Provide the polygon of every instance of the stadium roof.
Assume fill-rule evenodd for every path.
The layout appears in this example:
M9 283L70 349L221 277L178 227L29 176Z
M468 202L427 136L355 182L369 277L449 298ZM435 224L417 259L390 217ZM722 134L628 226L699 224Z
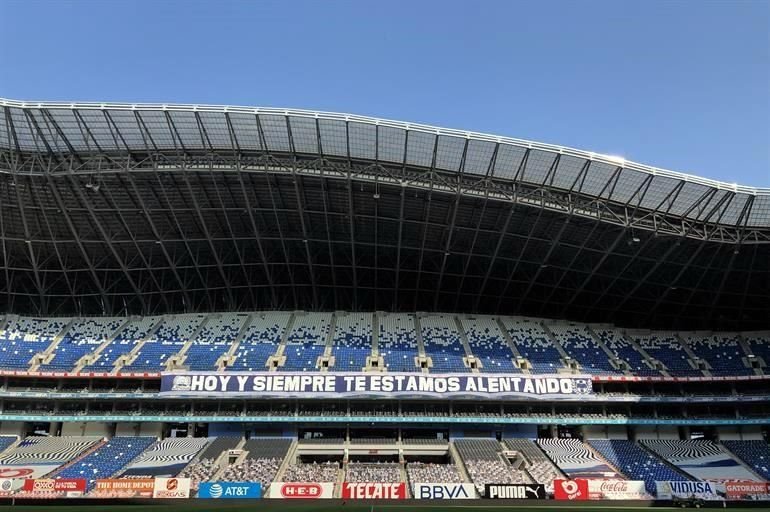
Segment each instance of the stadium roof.
M0 183L3 203L0 227L7 310L112 312L260 308L443 310L526 314L635 325L748 328L769 326L770 299L770 190L734 185L633 163L620 158L522 140L344 114L278 109L188 105L163 105L43 103L0 100Z

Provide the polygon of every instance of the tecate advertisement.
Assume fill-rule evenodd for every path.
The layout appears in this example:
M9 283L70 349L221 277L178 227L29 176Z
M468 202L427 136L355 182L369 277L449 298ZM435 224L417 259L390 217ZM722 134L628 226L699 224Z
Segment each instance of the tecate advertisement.
M586 480L579 479L573 480L568 480L556 479L554 482L554 498L558 500L571 500L569 501L585 500L589 500L588 483Z
M190 478L154 478L153 498L159 498L163 499L170 498L190 498Z
M657 498L661 499L686 498L694 497L706 500L718 500L722 499L718 495L714 484L710 482L700 481L656 481Z
M644 481L631 481L612 479L592 479L588 481L589 499L624 500L647 499L649 498Z
M270 485L267 497L271 498L286 499L325 499L334 497L334 483L310 483L288 482L274 482Z
M221 499L250 499L261 498L261 484L258 482L210 482L206 483L201 483L199 488L198 495L199 498Z
M485 498L494 499L546 499L546 490L545 485L541 484L486 484L484 494Z
M342 499L386 499L390 500L401 499L406 499L406 488L405 483L356 483L344 482L342 489Z
M414 499L421 499L476 499L476 494L474 484L442 483L414 483Z

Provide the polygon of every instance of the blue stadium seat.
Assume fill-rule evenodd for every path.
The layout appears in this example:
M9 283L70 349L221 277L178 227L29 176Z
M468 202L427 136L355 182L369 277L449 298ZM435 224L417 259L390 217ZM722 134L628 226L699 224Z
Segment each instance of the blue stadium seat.
M537 374L556 373L565 366L561 363L561 355L551 342L548 335L537 321L531 319L503 317L501 319L518 351L531 365L531 372Z
M592 439L587 442L608 461L620 470L628 479L644 481L646 490L653 496L656 491L656 481L683 481L689 479L671 468L659 459L631 440L618 440Z
M623 374L621 370L613 367L607 355L585 326L573 324L550 324L549 326L554 335L566 353L578 362L583 372L598 375Z
M484 316L476 317L462 317L461 322L472 354L481 360L481 371L485 373L517 373L521 371L512 363L514 356L503 335L494 317Z
M126 466L154 443L156 439L152 437L114 437L72 465L65 468L56 474L55 478L85 478L87 482L87 489L91 490L95 485L97 479L103 479L111 477Z
M433 365L431 369L432 373L467 372L471 370L462 361L466 354L453 316L437 314L423 316L419 318L421 327L423 344L426 356L430 357Z
M418 354L416 329L415 328L415 315L407 314L392 313L378 315L379 325L378 347L379 353L383 358L385 366L390 372L414 372L420 370L415 364L415 358Z

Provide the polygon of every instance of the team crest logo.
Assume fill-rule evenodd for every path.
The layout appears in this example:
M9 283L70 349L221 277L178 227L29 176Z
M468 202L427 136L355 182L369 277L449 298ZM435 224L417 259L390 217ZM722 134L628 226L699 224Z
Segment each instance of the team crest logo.
M172 389L174 391L189 391L191 388L191 379L187 376L180 375L173 378Z
M591 393L592 389L592 385L589 379L575 379L574 384L574 390L576 394L587 394Z

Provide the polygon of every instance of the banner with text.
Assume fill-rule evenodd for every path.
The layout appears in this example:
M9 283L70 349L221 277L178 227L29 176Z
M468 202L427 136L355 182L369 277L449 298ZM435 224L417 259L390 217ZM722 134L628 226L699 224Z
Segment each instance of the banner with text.
M198 498L223 499L254 499L261 498L262 495L260 482L208 482L206 483L201 483L198 492Z
M78 478L70 479L63 478L59 479L25 479L22 489L26 492L43 493L59 492L64 493L76 493L82 495L86 490L86 480L82 478Z
M554 479L554 498L557 500L561 500L580 501L589 499L588 486L588 482L583 479L568 480L558 479Z
M698 481L656 481L656 494L659 499L688 498L694 497L706 500L718 500L722 499L717 493L716 485L712 482Z
M96 480L96 485L91 494L96 496L105 498L110 497L152 497L156 481L152 478L117 478L115 479L100 479Z
M413 496L416 499L431 499L435 500L442 499L449 499L453 500L462 499L475 499L477 496L474 484L460 483L414 483Z
M176 478L156 477L154 481L153 498L160 498L164 499L171 498L190 498L191 478Z
M171 372L162 374L161 394L180 396L248 396L271 397L330 397L419 396L424 397L475 396L490 398L513 397L539 399L579 399L592 393L592 382L590 376L576 375L566 376L552 375L490 374L462 374L358 373L304 373L282 372L278 373L212 372Z
M360 483L344 482L342 488L342 499L385 499L389 500L400 499L406 499L406 485L404 482L398 483Z
M545 499L547 498L545 485L541 484L485 484L484 497L490 499Z
M768 484L764 482L746 481L729 481L724 483L726 495L728 499L756 499L759 497L763 497L769 494Z
M589 499L610 500L638 500L649 499L650 497L646 490L645 481L637 481L613 479L589 479L588 483Z

